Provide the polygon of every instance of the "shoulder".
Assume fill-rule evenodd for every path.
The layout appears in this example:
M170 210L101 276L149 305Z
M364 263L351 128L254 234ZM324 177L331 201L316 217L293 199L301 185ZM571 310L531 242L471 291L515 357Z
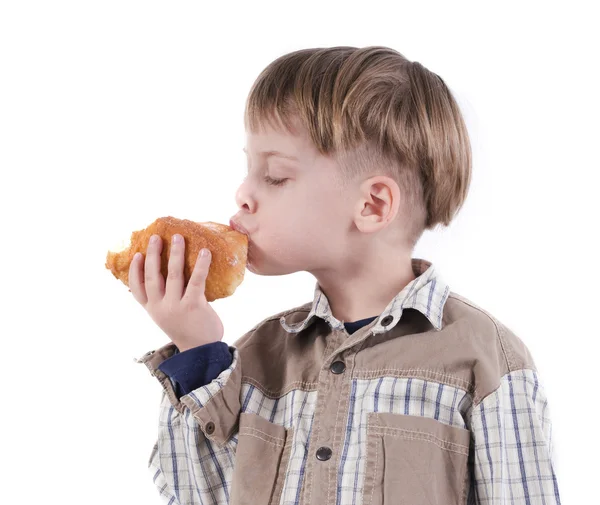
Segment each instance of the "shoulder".
M305 304L279 312L268 317L257 323L233 344L239 349L243 349L252 340L254 335L261 334L265 331L272 333L273 331L287 333L281 326L281 317L289 324L299 322L305 319L308 315L312 306L312 301Z
M320 337L319 325L312 325L310 330L299 333L288 333L281 323L283 317L288 324L303 321L310 314L312 302L271 315L259 322L234 344L239 350L242 372L242 382L257 388L270 397L279 397L294 389L310 389L314 386L313 379L319 375L321 360L325 350L326 340Z
M473 356L473 378L476 384L475 403L497 388L500 384L503 377L513 372L526 369L537 371L534 359L526 344L508 325L501 321L487 310L479 306L464 296L451 292L444 308L444 326L450 333L454 333L468 348L469 353Z

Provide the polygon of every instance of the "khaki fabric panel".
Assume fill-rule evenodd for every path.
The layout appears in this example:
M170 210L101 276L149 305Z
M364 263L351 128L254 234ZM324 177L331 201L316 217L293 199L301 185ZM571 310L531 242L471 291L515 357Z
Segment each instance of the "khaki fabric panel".
M468 459L470 443L470 432L465 429L445 424L430 418L389 413L369 413L367 431L367 453L363 505L382 505L391 503L424 504L437 503L446 505L465 504L468 487Z
M240 418L236 456L231 492L231 505L254 505L261 504L268 505L277 503L281 495L291 450L291 441L293 437L293 429L288 430L282 426L274 424L255 414L241 413Z

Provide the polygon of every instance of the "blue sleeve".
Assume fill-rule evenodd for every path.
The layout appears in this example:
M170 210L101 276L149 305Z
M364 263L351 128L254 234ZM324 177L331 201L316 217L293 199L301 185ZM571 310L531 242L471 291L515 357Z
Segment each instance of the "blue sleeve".
M198 388L208 384L232 364L233 357L228 345L222 341L218 341L189 349L183 352L178 351L172 356L161 363L157 368L170 377L174 384L176 393L178 398Z

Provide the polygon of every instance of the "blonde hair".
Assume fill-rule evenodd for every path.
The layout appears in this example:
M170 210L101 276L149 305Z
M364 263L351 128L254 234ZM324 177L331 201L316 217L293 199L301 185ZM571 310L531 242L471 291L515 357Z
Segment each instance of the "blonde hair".
M468 133L458 105L445 82L418 62L412 62L395 50L380 46L360 48L342 47L304 49L283 55L268 65L254 82L247 99L244 120L246 131L256 132L263 122L294 132L294 120L299 120L322 155L334 157L342 169L338 179L343 187L358 178L379 174L389 175L397 182L404 200L403 211L407 245L412 250L424 231L440 224L448 226L465 201L471 178L471 149Z

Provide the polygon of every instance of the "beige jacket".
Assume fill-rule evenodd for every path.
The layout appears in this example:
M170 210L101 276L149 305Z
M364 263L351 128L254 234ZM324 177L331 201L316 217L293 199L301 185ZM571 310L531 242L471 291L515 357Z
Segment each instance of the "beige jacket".
M546 396L529 350L513 332L487 312L451 290L428 261L412 259L416 279L406 286L376 319L349 336L342 322L333 317L325 294L316 285L314 301L261 321L232 345L233 363L212 382L178 399L169 378L157 366L175 352L172 342L139 358L163 386L157 442L150 455L149 467L164 504L261 504L344 505L559 504L557 480L553 467L550 413Z

